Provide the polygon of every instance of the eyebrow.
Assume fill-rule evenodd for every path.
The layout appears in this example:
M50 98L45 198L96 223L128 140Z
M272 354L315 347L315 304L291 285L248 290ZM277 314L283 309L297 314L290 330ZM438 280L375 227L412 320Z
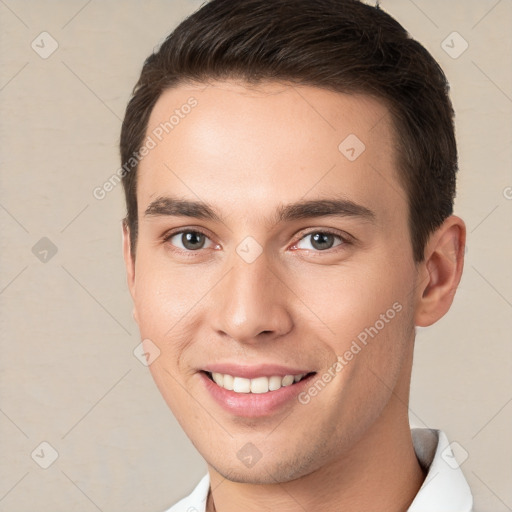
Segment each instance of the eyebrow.
M331 198L327 199L303 200L278 207L271 222L275 224L308 218L329 216L330 217L351 217L373 222L376 216L374 212L366 207L347 199ZM144 217L163 216L180 216L222 222L222 219L213 206L205 202L189 200L166 196L157 198L149 204L144 213Z

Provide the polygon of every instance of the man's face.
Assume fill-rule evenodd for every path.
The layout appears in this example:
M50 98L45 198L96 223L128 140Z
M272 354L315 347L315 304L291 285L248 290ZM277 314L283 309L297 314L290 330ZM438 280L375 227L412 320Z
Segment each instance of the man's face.
M159 355L149 367L162 394L184 430L211 467L232 480L259 483L285 481L305 475L335 459L349 457L351 448L374 428L392 428L391 404L394 391L407 388L414 331L417 274L409 234L406 194L398 181L389 112L382 103L366 96L340 94L316 88L267 83L251 89L233 82L218 82L205 87L181 86L163 93L153 110L147 132L157 144L140 162L137 189L139 227L135 264L129 281L139 328L147 350ZM217 216L205 216L193 206L177 209L171 199L208 204ZM308 210L286 206L316 200L332 200L336 216L324 204ZM236 390L228 390L212 381L208 372L222 373L222 384ZM307 377L291 385L283 377L288 374ZM178 109L171 126L162 127Z

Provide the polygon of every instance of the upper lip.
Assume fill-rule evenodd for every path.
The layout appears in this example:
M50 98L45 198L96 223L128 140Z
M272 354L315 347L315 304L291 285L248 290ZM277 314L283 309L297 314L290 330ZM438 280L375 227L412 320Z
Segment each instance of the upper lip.
M268 377L275 376L297 375L311 373L312 369L306 369L298 367L291 367L275 364L243 365L230 363L212 363L203 368L203 371L212 372L231 375L250 379L264 376Z

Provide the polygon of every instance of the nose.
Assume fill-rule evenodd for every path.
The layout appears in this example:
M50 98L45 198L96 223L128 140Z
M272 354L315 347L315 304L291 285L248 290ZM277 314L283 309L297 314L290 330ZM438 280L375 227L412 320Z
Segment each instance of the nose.
M217 334L226 335L240 343L248 344L255 343L280 337L291 331L293 325L290 307L293 294L274 269L270 266L264 251L255 261L248 263L236 254L231 261L232 265L227 273L214 289L212 298L214 306L212 322Z

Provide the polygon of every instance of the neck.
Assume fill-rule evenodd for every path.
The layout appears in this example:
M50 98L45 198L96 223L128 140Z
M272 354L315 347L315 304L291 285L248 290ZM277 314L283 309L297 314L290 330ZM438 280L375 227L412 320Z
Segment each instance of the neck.
M301 510L329 512L333 511L356 512L363 510L378 510L382 512L406 512L424 481L425 475L415 455L408 419L409 379L405 378L395 389L388 403L377 420L342 458L334 459L319 469L298 479L273 485L256 485L229 481L209 465L211 488L206 511L231 512L242 510L249 512L279 510L283 512Z

